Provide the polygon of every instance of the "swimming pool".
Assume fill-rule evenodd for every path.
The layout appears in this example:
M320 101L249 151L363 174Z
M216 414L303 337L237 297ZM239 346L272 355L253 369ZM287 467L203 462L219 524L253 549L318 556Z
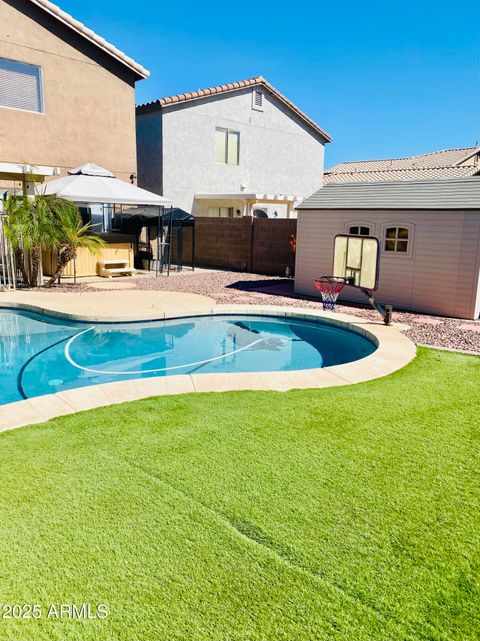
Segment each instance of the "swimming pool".
M291 318L254 315L217 315L189 317L158 321L119 323L88 323L73 322L22 310L2 309L0 313L0 404L7 403L84 386L138 378L184 374L284 371L320 368L350 362L366 357L375 351L376 345L364 336L352 331L324 323Z

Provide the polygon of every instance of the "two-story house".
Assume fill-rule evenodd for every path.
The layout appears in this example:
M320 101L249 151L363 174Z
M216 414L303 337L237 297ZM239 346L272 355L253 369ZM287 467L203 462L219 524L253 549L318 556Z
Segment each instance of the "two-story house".
M175 205L198 216L231 217L254 214L272 217L289 217L298 203L316 189L323 179L325 144L331 141L331 137L303 112L262 77L258 76L247 80L160 99L137 107L137 148L139 185L160 195L165 195L172 199Z
M32 172L43 179L65 174L68 169L89 161L108 168L118 177L127 181L136 173L135 117L135 82L148 76L148 71L104 39L47 0L1 0L0 6L0 187L19 187L28 182Z

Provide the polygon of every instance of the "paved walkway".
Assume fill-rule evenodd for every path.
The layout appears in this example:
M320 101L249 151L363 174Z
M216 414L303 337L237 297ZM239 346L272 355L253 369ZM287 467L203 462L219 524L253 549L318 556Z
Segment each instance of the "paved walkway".
M74 294L62 292L28 291L20 291L14 292L0 292L0 306L29 305L32 309L60 315L67 315L73 320L120 321L161 319L173 315L181 315L190 312L209 312L215 305L215 300L207 296L189 293L162 291L123 290L119 291L80 291Z

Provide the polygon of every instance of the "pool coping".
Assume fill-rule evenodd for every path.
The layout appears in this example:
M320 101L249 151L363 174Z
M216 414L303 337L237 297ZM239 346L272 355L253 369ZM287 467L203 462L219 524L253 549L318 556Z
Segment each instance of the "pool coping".
M0 432L31 424L42 423L56 417L109 405L156 396L201 392L221 392L246 390L265 391L282 391L340 386L372 380L393 373L408 364L416 356L416 345L398 330L405 327L400 325L386 326L380 321L375 322L340 313L313 310L309 308L256 305L215 305L210 309L172 311L115 317L72 314L30 304L1 301L0 307L26 310L59 318L84 322L123 322L157 320L224 314L243 315L247 314L300 319L314 322L319 321L356 332L367 337L377 345L376 351L364 358L349 363L322 368L302 370L221 374L190 374L127 380L82 387L14 402L0 406Z

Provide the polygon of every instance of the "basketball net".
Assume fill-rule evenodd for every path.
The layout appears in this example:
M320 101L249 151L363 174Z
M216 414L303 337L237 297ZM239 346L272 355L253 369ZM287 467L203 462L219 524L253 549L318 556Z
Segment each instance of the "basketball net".
M339 295L347 283L347 279L333 276L321 276L321 277L313 279L314 284L321 294L323 305L323 310L334 311L336 302Z

